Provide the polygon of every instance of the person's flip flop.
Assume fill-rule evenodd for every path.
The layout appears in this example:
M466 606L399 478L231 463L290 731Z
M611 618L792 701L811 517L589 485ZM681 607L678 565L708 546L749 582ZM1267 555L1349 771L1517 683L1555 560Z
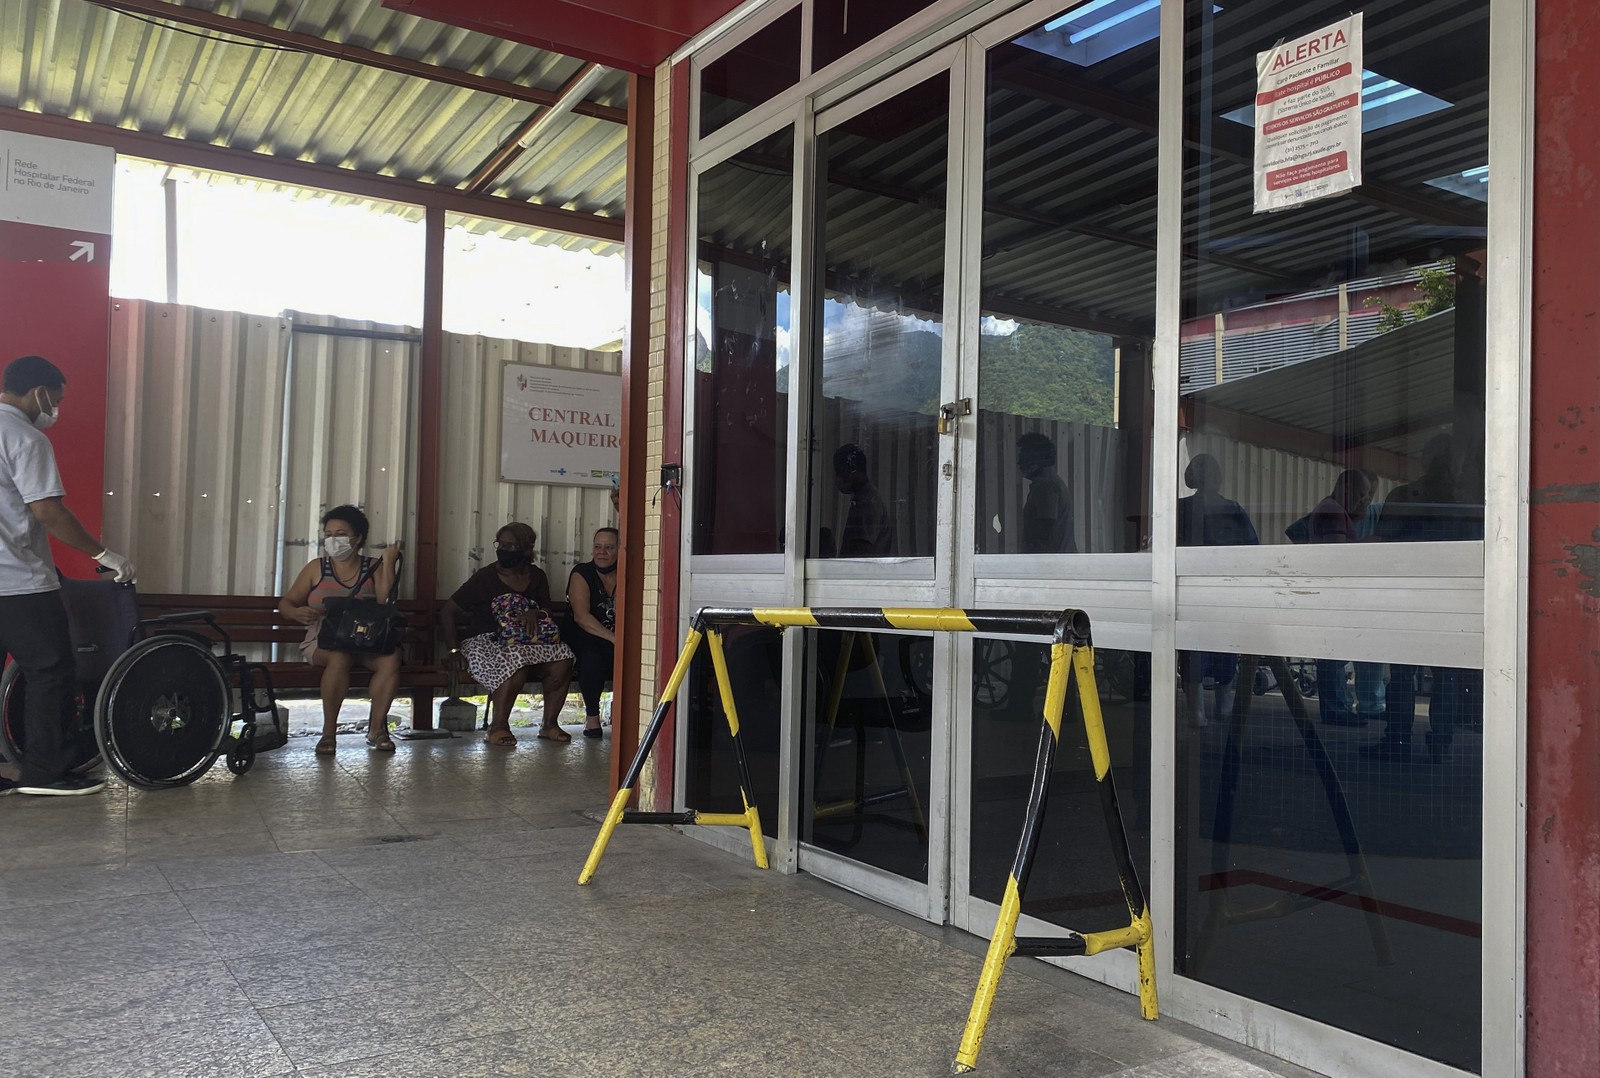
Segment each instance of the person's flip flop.
M336 754L337 743L335 735L323 735L318 741L314 749L315 755L322 756L331 756Z
M484 740L486 744L498 747L514 747L517 743L517 737L508 729L488 731Z
M396 749L394 742L385 734L381 739L375 739L369 734L366 738L367 745L372 749L379 752L388 753L394 752Z
M538 734L538 738L564 743L572 741L571 735L559 726L550 727L542 728Z

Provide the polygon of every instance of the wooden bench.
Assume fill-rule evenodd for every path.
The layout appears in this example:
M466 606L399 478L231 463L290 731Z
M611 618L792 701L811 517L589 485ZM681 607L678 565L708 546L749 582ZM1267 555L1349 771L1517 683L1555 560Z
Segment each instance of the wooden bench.
M173 613L202 610L210 611L216 624L227 635L236 652L249 655L248 645L283 645L291 658L263 661L277 696L317 695L322 671L299 659L296 648L306 633L305 627L283 617L277 609L278 597L139 593L140 619L150 619ZM449 686L449 671L434 659L435 627L431 604L416 600L401 600L398 605L408 623L402 638L402 660L399 695L409 696L413 704L413 729L432 729L436 692ZM358 667L351 671L351 688L367 688L371 672ZM214 639L221 639L202 621L178 626Z

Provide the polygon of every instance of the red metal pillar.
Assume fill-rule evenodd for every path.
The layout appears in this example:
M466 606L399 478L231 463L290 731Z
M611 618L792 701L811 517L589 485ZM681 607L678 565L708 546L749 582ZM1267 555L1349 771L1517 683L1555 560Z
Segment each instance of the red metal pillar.
M440 460L442 432L442 382L443 344L442 321L446 211L436 205L425 209L425 238L422 339L418 368L418 443L417 548L415 555L415 587L417 598L427 604L429 653L424 660L432 660L431 647L438 582L439 552ZM418 706L413 716L413 729L428 730L434 728L430 696L417 698Z
M625 253L628 288L628 317L622 357L622 461L620 485L621 552L617 591L623 602L617 621L620 636L614 659L610 789L614 797L626 766L638 750L641 672L646 493L650 488L647 475L650 341L651 333L654 134L654 78L635 74L629 78L626 165Z
M1600 96L1600 69L1593 57L1600 30L1592 0L1538 0L1536 19L1535 133L1528 623L1528 766L1526 1074L1531 1078L1592 1078L1600 1073L1600 342Z

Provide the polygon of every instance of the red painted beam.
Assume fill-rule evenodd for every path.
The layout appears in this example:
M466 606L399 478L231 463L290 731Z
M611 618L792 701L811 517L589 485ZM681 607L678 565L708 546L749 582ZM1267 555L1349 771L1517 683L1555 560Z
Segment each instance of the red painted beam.
M649 75L681 45L731 11L740 0L659 0L645 5L633 0L383 0L384 7L643 75Z
M1600 66L1594 62L1595 14L1592 0L1540 0L1535 11L1535 134L1528 608L1526 971L1526 1074L1531 1078L1591 1078L1600 1073L1600 343L1600 184Z

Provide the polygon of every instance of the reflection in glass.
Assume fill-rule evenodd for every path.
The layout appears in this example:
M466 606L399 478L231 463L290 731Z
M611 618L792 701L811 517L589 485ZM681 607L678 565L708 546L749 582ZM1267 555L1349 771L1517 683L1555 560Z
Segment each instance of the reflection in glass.
M1013 863L1023 822L1042 722L1045 683L1049 665L1049 644L978 638L973 641L970 868L969 891L975 897L999 904ZM1024 913L1079 932L1125 927L1128 920L1074 684L1069 690L1038 852L1025 894ZM1096 684L1106 726L1119 801L1134 862L1145 881L1149 878L1150 655L1096 648Z
M787 127L703 173L698 188L697 308L694 409L695 445L693 551L697 554L775 553L781 550L786 511L790 301L791 213L793 131Z
M847 0L812 0L813 14L812 71L819 70L931 5L936 0L874 0L870 3Z
M976 549L979 553L1126 552L1147 544L1149 448L1152 427L1151 354L1154 321L1156 152L1155 14L1153 5L1100 31L1099 20L1055 19L989 51L987 63L977 434ZM1072 106L1079 96L1097 103L1083 112ZM1117 110L1104 108L1107 93L1116 96Z
M805 753L808 769L805 807L802 813L802 841L919 882L928 881L928 813L931 774L932 682L931 638L880 633L808 630L806 636L807 683Z
M948 167L948 75L939 74L819 136L821 291L813 396L810 557L932 557L935 543L937 442L937 409L940 402L946 177Z
M781 634L775 629L733 625L723 630L725 654L755 801L765 835L777 834L782 662ZM740 799L738 762L722 706L708 647L702 643L693 661L679 698L686 727L685 787L686 805L700 811L737 813L745 811Z
M795 8L733 47L730 51L704 67L700 72L699 131L702 138L797 83L800 69L801 9L798 3Z
M1186 121L1201 137L1185 156L1183 318L1180 330L1181 466L1206 452L1220 462L1263 544L1305 543L1314 510L1323 516L1343 472L1357 471L1370 489L1367 515L1335 529L1360 542L1482 539L1488 99L1488 0L1433 0L1424 8L1393 0L1363 7L1365 63L1362 103L1362 185L1352 191L1271 213L1254 213L1255 54L1345 18L1351 8L1326 0L1291 5L1255 0L1221 5L1188 0Z
M1481 886L1482 671L1371 662L1180 652L1178 759L1177 959L1179 971L1198 980L1468 1070L1479 1068Z

